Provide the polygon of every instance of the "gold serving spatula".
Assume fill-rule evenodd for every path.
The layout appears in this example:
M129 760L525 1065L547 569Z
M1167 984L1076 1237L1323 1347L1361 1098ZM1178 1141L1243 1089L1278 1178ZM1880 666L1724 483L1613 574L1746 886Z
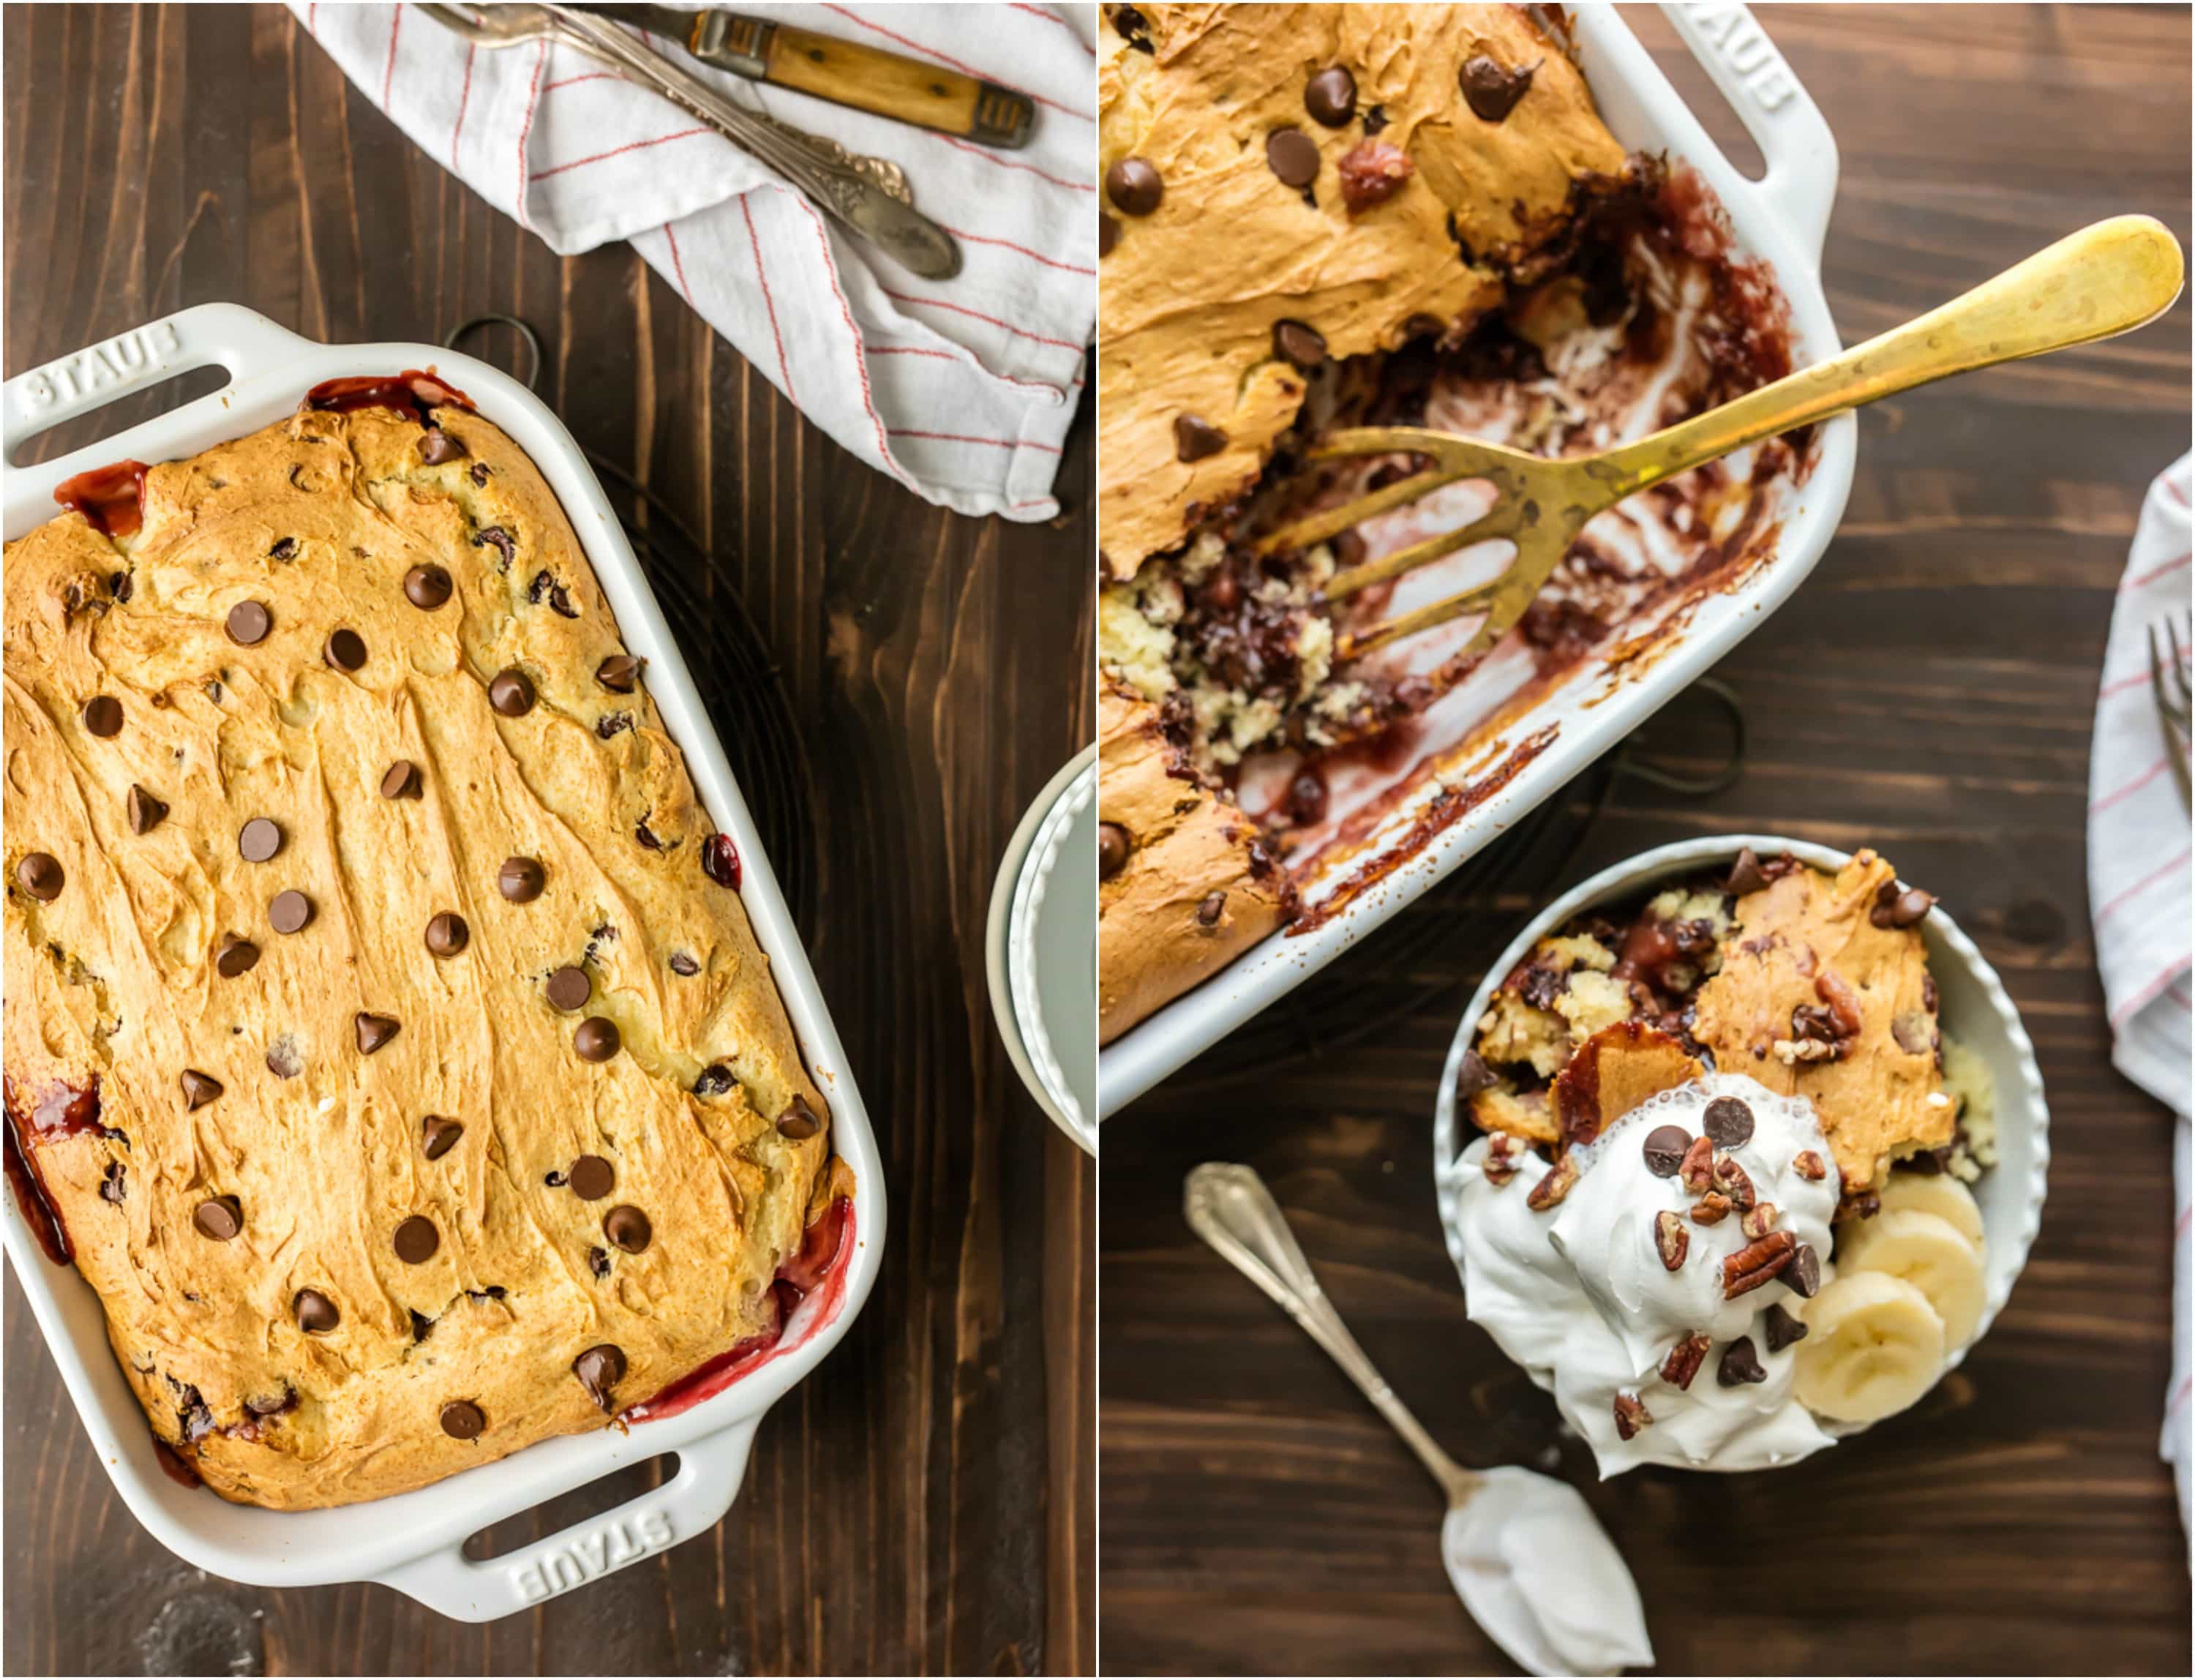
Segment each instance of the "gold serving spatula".
M1416 426L1339 430L1305 452L1310 462L1400 453L1427 458L1429 467L1349 503L1293 522L1260 538L1256 551L1271 555L1309 547L1453 482L1488 481L1498 495L1494 509L1475 522L1335 574L1322 593L1329 603L1483 540L1508 539L1517 554L1499 578L1370 626L1337 633L1337 663L1471 612L1486 615L1474 638L1443 666L1451 673L1491 646L1517 623L1588 520L1632 494L1743 447L1948 376L2111 337L2149 322L2173 303L2183 283L2183 256L2169 231L2149 216L2123 216L2090 225L1916 320L1665 430L1602 453L1550 459Z
M584 4L576 8L673 38L696 60L750 79L781 86L875 114L999 147L1018 148L1027 144L1033 126L1034 107L1028 95L940 66L807 31L769 19L713 8L694 9L649 4Z

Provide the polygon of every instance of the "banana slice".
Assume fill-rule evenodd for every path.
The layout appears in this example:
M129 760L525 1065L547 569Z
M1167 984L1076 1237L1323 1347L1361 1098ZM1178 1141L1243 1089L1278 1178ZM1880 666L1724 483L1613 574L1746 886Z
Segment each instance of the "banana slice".
M1886 1210L1863 1223L1839 1248L1840 1273L1875 1273L1902 1279L1919 1288L1940 1317L1949 1348L1963 1348L1978 1329L1985 1301L1985 1281L1979 1252L1951 1221L1936 1214L1910 1208L1896 1211Z
M1985 1227L1980 1210L1967 1185L1946 1175L1931 1175L1910 1172L1892 1172L1879 1190L1881 1212L1910 1209L1935 1215L1948 1221L1979 1251L1985 1248Z
M1941 1373L1946 1345L1944 1323L1927 1297L1912 1284L1883 1273L1846 1272L1806 1305L1804 1318L1810 1334L1796 1346L1794 1392L1801 1403L1818 1415L1847 1422L1870 1423L1904 1410L1928 1391Z

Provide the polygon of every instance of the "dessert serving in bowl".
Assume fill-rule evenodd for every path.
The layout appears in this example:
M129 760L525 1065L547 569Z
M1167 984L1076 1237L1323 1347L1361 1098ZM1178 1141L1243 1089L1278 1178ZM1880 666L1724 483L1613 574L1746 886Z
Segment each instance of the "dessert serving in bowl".
M1878 857L1751 835L1702 840L1658 849L1593 877L1538 915L1489 971L1459 1026L1435 1115L1436 1168L1443 1220L1472 1318L1552 1394L1609 1475L1640 1464L1738 1470L1789 1464L1915 1403L1987 1331L2023 1265L2039 1221L2048 1155L2046 1109L2031 1046L1997 976L1944 911Z
M834 1032L700 701L621 533L567 434L529 392L486 365L421 346L318 347L242 310L209 305L8 383L9 445L131 388L212 362L231 372L229 388L62 462L11 472L7 500L7 1246L95 1442L134 1512L170 1546L210 1570L267 1585L379 1578L466 1619L500 1615L707 1527L732 1499L759 1414L841 1334L874 1277L883 1211L873 1141ZM615 1469L671 1451L678 1475L591 1524L483 1564L457 1550L477 1528Z
M1830 355L1837 345L1813 273L1835 181L1835 151L1819 117L1740 8L1713 31L1680 8L1671 15L1762 144L1768 178L1748 183L1722 159L1612 9L1586 9L1565 24L1530 8L1115 7L1101 34L1100 115L1109 216L1101 261L1103 817L1115 839L1101 893L1101 1095L1113 1111L1398 910L1662 705L1790 593L1825 545L1850 480L1852 424L1846 417L1735 453L1617 505L1588 524L1519 625L1480 655L1466 620L1345 657L1367 626L1482 583L1501 546L1481 543L1337 603L1325 592L1336 574L1468 524L1485 510L1483 484L1459 482L1305 547L1269 552L1268 534L1403 478L1409 456L1312 459L1333 430L1402 424L1569 457L1639 437Z

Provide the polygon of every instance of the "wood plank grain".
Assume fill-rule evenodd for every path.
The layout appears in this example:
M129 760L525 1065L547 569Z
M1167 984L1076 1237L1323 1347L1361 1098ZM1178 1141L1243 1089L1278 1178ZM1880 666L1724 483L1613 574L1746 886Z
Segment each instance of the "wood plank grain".
M1988 1340L1918 1408L1835 1450L1778 1473L1722 1478L1646 1469L1603 1485L1551 1405L1467 1319L1433 1205L1430 1113L1457 1015L1488 961L1535 905L1439 890L1276 1006L1262 1067L1215 1049L1108 1126L1100 1250L1101 1645L1109 1673L1511 1672L1465 1614L1439 1567L1436 1490L1321 1353L1184 1229L1181 1177L1198 1160L1247 1161L1267 1177L1345 1319L1436 1436L1469 1461L1551 1468L1581 1487L1638 1571L1663 1671L1705 1673L2181 1673L2190 1665L2187 1547L2157 1442L2169 1359L2171 1204L2169 1117L2111 1070L2084 886L2088 739L2108 617L2144 488L2189 442L2189 305L2137 337L1921 391L1862 414L1858 475L1843 528L1800 595L1717 668L1742 696L1752 739L1745 776L1721 795L1690 800L1622 778L1563 884L1646 847L1690 834L1756 829L1885 849L1907 876L1935 887L2007 980L2036 1042L2052 1107L2051 1197L2031 1261ZM1842 151L1842 184L1827 245L1826 286L1847 342L1916 315L2088 220L2140 209L2190 235L2188 14L2158 8L1778 6L1755 13L1828 115ZM1651 8L1626 14L1736 157L1737 125ZM1710 759L1672 715L1645 731L1662 757ZM1371 1010L1379 1028L1351 1039L1340 1029Z
M127 1515L93 1457L13 1278L6 1290L4 1665L9 1672L602 1673L1092 1671L1092 1170L1023 1093L990 1025L982 934L993 869L1025 805L1091 733L1090 429L1071 436L1058 488L1069 512L1046 527L965 518L933 508L838 450L623 245L562 260L475 198L378 113L279 7L6 7L6 250L9 373L188 303L228 298L324 341L429 341L491 310L529 320L546 352L539 389L581 442L648 484L704 540L708 563L676 586L702 603L743 603L775 659L802 730L818 832L809 948L878 1129L895 1227L878 1290L846 1340L763 1424L741 1498L717 1531L567 1597L484 1628L452 1624L378 1586L259 1591L199 1575L164 1552ZM579 1493L497 1527L499 1544L521 1544L602 1504ZM168 390L109 410L134 422L179 400ZM40 441L55 453L114 429L112 419ZM466 347L516 367L508 333ZM744 721L735 703L717 718L728 736Z

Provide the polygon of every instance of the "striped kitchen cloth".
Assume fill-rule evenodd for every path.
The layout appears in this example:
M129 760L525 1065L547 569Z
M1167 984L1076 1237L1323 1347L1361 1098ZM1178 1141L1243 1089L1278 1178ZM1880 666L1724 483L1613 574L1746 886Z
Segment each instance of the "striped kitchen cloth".
M2176 1117L2174 1357L2160 1449L2174 1467L2184 1522L2190 1510L2190 1224L2191 1001L2191 823L2169 763L2170 748L2152 696L2150 653L2152 626L2162 646L2166 625L2176 628L2183 656L2195 650L2191 631L2191 459L2184 456L2151 484L2112 615L2093 731L2088 828L2089 887L2095 948L2112 1031L2114 1065L2134 1082L2170 1108Z
M780 5L769 9L778 20L962 71L1028 93L1038 113L1030 144L1017 152L986 147L706 68L661 37L648 43L746 106L902 165L923 211L958 237L963 271L951 281L922 281L838 227L768 167L662 99L570 49L533 42L497 49L471 44L411 4L292 4L291 9L356 86L431 157L563 256L625 239L718 332L838 443L931 501L965 512L1040 521L1058 511L1051 488L1083 383L1097 308L1093 6L1070 4Z

